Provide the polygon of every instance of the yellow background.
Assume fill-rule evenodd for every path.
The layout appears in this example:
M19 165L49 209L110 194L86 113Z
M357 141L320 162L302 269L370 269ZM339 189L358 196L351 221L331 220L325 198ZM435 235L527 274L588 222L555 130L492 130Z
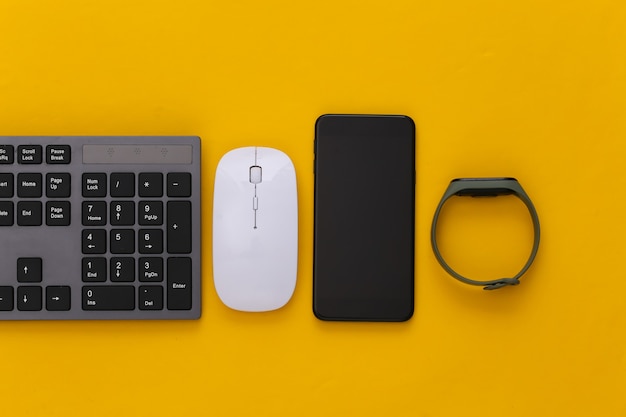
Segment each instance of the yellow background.
M618 0L556 1L514 1L486 0L318 1L0 0L0 135L149 135L201 135L203 163L203 314L201 320L174 322L0 322L0 413L5 416L326 415L349 416L626 416L626 232L624 187L626 183L626 3ZM313 133L315 118L329 112L407 114L417 125L416 315L406 323L337 323L317 321L311 312L313 219ZM297 169L300 211L299 281L291 302L279 311L260 314L235 313L220 303L212 283L211 249L212 183L218 159L229 149L249 145L275 146L290 155ZM515 176L535 202L544 232L539 255L520 286L489 292L460 284L445 274L433 257L428 236L433 212L450 179L461 176ZM490 200L454 199L442 214L441 245L452 266L475 277L512 274L525 261L533 230L522 204L504 197Z

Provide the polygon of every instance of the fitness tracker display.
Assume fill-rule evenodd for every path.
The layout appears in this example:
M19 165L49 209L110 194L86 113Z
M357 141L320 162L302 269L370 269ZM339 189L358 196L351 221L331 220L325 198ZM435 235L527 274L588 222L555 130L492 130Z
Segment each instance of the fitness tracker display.
M459 178L451 181L440 202L435 212L431 230L431 242L434 253L441 266L452 276L458 280L467 284L481 286L486 290L492 290L511 285L518 285L520 277L527 271L533 262L538 250L540 239L540 226L538 216L534 206L529 197L515 178ZM439 216L446 201L454 196L487 197L493 197L501 195L515 195L525 204L529 211L532 219L534 230L534 241L531 253L525 265L514 277L483 281L474 280L461 275L452 269L443 258L437 244L436 233Z

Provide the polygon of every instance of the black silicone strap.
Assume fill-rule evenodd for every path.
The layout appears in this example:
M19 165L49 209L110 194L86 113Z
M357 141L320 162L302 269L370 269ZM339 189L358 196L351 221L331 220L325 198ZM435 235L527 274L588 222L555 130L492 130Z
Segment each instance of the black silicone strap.
M434 253L441 266L453 277L467 284L481 286L486 290L491 290L511 285L516 285L520 283L519 279L529 268L533 262L538 250L540 239L540 226L537 213L531 200L515 178L461 178L452 180L439 203L433 218L431 233L431 242ZM515 195L525 204L529 211L532 219L534 230L534 240L531 253L525 265L514 277L483 281L472 280L459 274L450 267L443 258L438 247L436 236L437 225L440 213L447 200L454 196L467 196L478 197L500 195Z

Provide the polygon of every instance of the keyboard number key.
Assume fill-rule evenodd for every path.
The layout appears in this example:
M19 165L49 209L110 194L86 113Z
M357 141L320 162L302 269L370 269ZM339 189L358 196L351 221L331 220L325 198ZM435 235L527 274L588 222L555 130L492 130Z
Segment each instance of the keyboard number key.
M133 282L135 279L135 267L134 258L130 257L112 257L110 261L110 280L114 282Z
M106 202L102 201L84 201L82 204L82 224L85 226L98 226L106 224L107 208Z
M94 257L87 257L82 259L82 282L105 282L107 278L106 275L107 267L107 263L106 258Z
M131 254L135 252L134 230L130 229L112 229L110 232L110 252L117 254Z
M163 225L163 203L160 201L140 201L139 204L138 217L139 217L138 221L140 225Z
M107 311L120 310L134 310L135 306L135 301L134 286L130 285L108 285L106 286L84 286L82 289L82 306L83 310L103 310Z
M85 254L104 254L106 251L106 231L101 229L86 229L82 231L82 252Z
M139 259L139 281L146 282L163 282L163 258L155 257L143 257Z
M132 201L112 201L110 205L110 225L125 225L129 226L134 224L134 220L135 203Z
M146 254L159 254L163 252L163 233L161 229L139 229L139 253Z

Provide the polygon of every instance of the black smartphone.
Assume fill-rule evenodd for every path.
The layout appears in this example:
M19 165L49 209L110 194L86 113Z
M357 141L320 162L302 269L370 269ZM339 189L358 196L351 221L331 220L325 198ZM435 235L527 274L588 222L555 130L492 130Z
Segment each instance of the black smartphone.
M410 117L397 115L323 115L316 121L315 136L315 175L313 313L321 320L370 321L406 321L412 316L414 307L414 222L415 200L415 125Z

